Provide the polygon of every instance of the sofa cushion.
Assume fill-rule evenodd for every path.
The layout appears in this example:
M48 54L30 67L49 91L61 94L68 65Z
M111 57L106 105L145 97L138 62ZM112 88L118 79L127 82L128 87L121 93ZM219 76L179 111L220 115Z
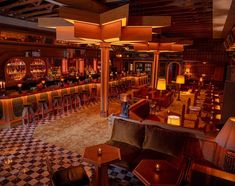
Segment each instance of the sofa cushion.
M145 128L144 125L138 124L131 122L119 119L115 119L112 132L111 140L127 143L127 144L135 146L141 149L144 138L144 132Z
M145 137L143 145L143 149L149 149L157 151L171 156L178 157L181 155L182 155L185 141L184 134L180 132L173 131L165 129L155 126L146 125L145 132Z
M116 162L115 161L115 166L116 165L129 169L131 165L131 162L140 154L141 150L141 149L135 146L127 144L127 143L117 141L109 140L109 141L105 143L119 148L120 150L121 156L121 160Z

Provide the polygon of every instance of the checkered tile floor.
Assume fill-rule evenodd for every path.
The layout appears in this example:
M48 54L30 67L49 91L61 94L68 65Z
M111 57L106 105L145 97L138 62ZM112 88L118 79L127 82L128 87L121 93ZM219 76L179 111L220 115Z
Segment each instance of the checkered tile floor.
M37 186L50 185L49 172L48 174L46 163L46 158L50 159L52 164L53 170L57 170L61 168L65 168L72 165L74 166L82 164L90 177L91 177L94 172L94 167L86 162L81 161L81 157L80 155L52 145L43 142L39 140L34 139L33 136L34 131L37 125L47 124L49 122L57 119L71 113L65 112L63 116L59 115L55 116L50 115L46 118L38 122L34 125L31 125L26 127L20 126L13 128L0 130L0 185L7 186L21 186L25 185L30 186L30 185ZM134 177L132 173L118 167L110 166L108 171L109 177L115 180L115 185L141 185L137 178Z

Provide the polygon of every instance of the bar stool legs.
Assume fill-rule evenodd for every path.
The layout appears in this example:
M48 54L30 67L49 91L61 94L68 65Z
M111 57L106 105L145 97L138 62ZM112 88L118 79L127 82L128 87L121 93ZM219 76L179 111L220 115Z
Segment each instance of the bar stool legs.
M39 100L37 112L38 118L41 114L41 118L44 119L44 117L48 112L48 108L47 101L44 99L40 99L42 100Z
M77 108L81 108L81 100L79 96L79 93L75 93L73 94L72 95L72 105L74 108L75 111Z
M53 97L52 106L52 110L54 115L59 113L59 110L62 114L64 111L62 104L62 97L60 96L55 96Z
M22 122L23 126L27 126L32 122L34 125L35 123L35 114L34 112L31 104L27 103L28 104L24 104L24 107L22 113Z
M62 105L63 109L66 109L66 111L70 111L68 110L72 111L72 98L70 94L65 94L64 96L63 94Z

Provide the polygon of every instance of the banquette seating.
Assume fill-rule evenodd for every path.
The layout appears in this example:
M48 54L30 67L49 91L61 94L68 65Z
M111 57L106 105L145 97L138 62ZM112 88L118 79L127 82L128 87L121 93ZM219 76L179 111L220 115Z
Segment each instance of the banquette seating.
M213 153L215 152L216 144L213 140L205 139L203 132L190 129L186 129L181 127L172 126L164 124L157 122L153 125L154 124L143 124L139 122L131 120L126 120L118 118L114 118L112 134L110 140L105 143L115 146L120 148L121 156L121 160L115 164L131 170L143 159L164 159L169 161L173 163L177 166L179 166L185 157L189 157L198 162L202 163L206 165L214 166L213 163L214 158Z
M160 96L160 91L158 90L151 90L153 89L145 86L143 86L137 90L133 91L133 97L136 98L142 99L147 97L153 101L155 101L162 105L160 106L165 108L169 106L173 101L174 93L172 91L168 90L162 92L162 96Z
M129 111L129 117L134 120L141 121L151 120L156 121L160 121L160 120L156 115L150 114L150 105L149 101L145 99L142 99L130 106Z

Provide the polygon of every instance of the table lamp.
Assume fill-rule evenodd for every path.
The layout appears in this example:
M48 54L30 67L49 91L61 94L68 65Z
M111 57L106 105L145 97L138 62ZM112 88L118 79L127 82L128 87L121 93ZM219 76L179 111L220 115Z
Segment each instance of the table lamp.
M124 93L122 94L120 94L121 108L121 110L120 117L127 118L129 117L128 112L129 108L128 99L128 94Z
M226 122L225 124L216 137L215 140L218 145L226 149L227 151L225 155L224 162L224 170L228 171L229 172L235 173L235 117L230 117Z
M161 103L162 91L165 90L166 90L166 80L162 78L159 78L157 82L157 90L160 90L160 97L159 108L159 112L161 109Z
M185 76L183 75L177 75L176 82L178 85L179 83L178 92L178 99L176 100L180 101L180 90L181 84L184 84L185 82Z
M157 84L157 90L160 90L160 96L162 96L162 91L165 90L166 90L166 80L161 78L162 79L158 79Z
M167 124L178 126L180 126L180 117L175 115L169 115L167 118Z

